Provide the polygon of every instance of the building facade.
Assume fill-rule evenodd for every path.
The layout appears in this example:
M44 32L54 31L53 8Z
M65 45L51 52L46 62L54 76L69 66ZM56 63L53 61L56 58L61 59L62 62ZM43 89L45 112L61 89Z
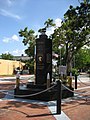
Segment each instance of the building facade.
M23 69L23 66L26 64L20 61L12 60L8 60L0 59L0 75L13 75L14 74L14 70L19 67L21 69Z

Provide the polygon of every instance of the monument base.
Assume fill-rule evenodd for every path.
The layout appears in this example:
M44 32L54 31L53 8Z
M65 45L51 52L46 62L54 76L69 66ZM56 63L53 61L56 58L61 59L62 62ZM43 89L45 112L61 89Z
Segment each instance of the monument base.
M72 91L67 90L66 88L62 87L62 99L70 97L73 97L74 96L74 92L70 92L75 90L73 89L75 88L68 87L68 86L66 87Z
M29 83L25 86L20 86L19 88L15 88L14 91L14 95L17 95L14 97L18 98L22 98L35 100L48 101L52 101L57 99L57 87L54 87L50 90L48 90L46 91L47 88L46 85L37 85L29 84ZM74 93L69 91L70 90L65 89L62 85L62 100L64 98L73 97L74 95ZM75 89L72 88L68 88L71 89L72 91ZM50 86L51 88L54 84ZM36 93L41 93L39 94Z
M21 86L20 85L19 89L15 88L14 91L14 95L17 95L14 97L19 98L23 98L35 100L48 101L52 101L56 99L57 97L57 89L54 88L50 90L46 91L44 90L46 90L46 86L45 85L41 86L43 85L29 85L25 87Z

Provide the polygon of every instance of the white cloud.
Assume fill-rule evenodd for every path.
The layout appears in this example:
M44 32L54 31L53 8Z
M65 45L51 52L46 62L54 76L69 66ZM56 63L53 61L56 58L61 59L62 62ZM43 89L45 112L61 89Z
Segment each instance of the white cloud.
M48 35L53 34L55 28L54 27L50 27L46 32L46 35L50 36Z
M47 35L49 36L49 35L54 33L55 28L62 26L61 25L62 20L60 18L56 18L58 19L55 19L54 23L57 25L54 27L50 27L46 32Z
M55 21L56 27L60 27L61 25L62 20L59 18L58 17Z
M8 5L12 5L12 2L14 1L10 0L6 0L6 2Z
M15 56L20 56L23 55L21 54L26 55L24 51L26 50L24 49L21 50L17 49L16 50L8 51L2 52L8 54L9 53Z
M10 52L8 51L3 52L7 54Z
M0 0L0 8L11 7L9 6L13 5L14 0Z
M6 38L6 36L2 41L6 43L8 43L10 40L10 38Z
M11 38L13 39L11 40L18 41L19 41L19 39L17 35L13 35Z
M24 53L25 50L24 49L22 50L17 49L13 51L12 50L11 54L17 56L21 55L21 54L25 55L25 51Z
M20 16L12 12L11 13L12 7L14 10L14 7L16 12L16 6L15 8L16 2L18 6L18 1L16 0L0 0L0 14L3 16L9 17L19 20L22 18Z
M4 9L0 9L0 14L4 16L14 18L20 20L21 18L19 15L12 13Z
M4 37L2 41L6 43L9 43L11 41L19 41L19 37L18 36L14 34L13 36L9 37Z
M19 50L17 49L12 52L15 54L19 54Z
M13 7L17 5L22 6L23 6L29 1L27 0L0 0L0 8L10 8L12 5Z

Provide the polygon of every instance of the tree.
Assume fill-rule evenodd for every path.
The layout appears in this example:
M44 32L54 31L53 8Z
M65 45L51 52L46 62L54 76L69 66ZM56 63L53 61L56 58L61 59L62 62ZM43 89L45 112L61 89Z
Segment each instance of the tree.
M46 20L44 24L45 26L46 24L45 28L49 28L50 27L55 26L55 22L54 24L53 19L48 18L47 22Z
M23 41L22 41L25 46L27 46L27 50L26 48L25 53L30 57L30 61L27 61L26 65L27 63L32 71L33 70L34 62L34 50L36 42L35 39L36 41L37 35L35 35L35 31L31 29L29 31L27 27L25 27L23 31L22 28L19 32L19 36L22 37L23 37ZM46 25L45 28L39 29L38 32L42 32L42 29L44 32L45 29L51 26L54 26L53 21L52 19L49 19L43 24Z
M9 53L4 53L6 54L2 54L1 57L2 59L9 60L13 60L13 55L12 55Z
M54 26L55 26L55 24L53 20L53 19L48 18L47 22L46 20L44 24L46 26L43 28L38 30L38 32L42 33L40 32L45 31L46 31L46 29L51 27Z
M90 49L86 48L82 48L82 50L81 48L75 56L75 60L74 58L75 62L74 60L75 64L75 66L74 67L80 70L81 70L81 69L85 71L89 69L90 69Z
M21 29L19 32L19 36L22 37L23 37L23 41L22 41L25 46L27 46L27 50L26 48L25 52L30 58L30 60L25 63L28 64L28 65L32 71L33 73L33 68L34 64L33 66L34 62L33 63L34 59L34 50L35 46L36 42L35 44L35 39L37 38L37 34L36 36L34 30L30 29L29 31L27 27L23 30Z
M73 6L70 6L70 7L64 15L64 21L63 19L62 23L61 27L60 27L56 29L55 30L53 35L52 36L54 43L54 45L58 47L60 44L64 44L66 47L66 57L67 73L69 73L71 71L72 67L72 63L73 55L74 55L85 45L90 45L90 4L81 3L79 7L78 5L75 9Z
M23 42L26 47L27 45L27 50L26 48L25 52L29 57L34 58L34 52L35 40L37 37L35 34L34 30L30 29L29 31L27 27L23 30L21 29L19 32L19 36L22 37L23 37L23 41L21 42Z
M85 1L84 3L80 3L80 6L78 6L75 8L72 6L70 6L70 7L64 15L64 20L62 22L61 27L59 27L55 29L53 34L50 37L52 38L53 44L53 50L57 52L57 54L59 50L58 49L59 45L64 45L64 50L65 48L66 54L65 53L64 57L66 61L67 68L67 72L68 74L71 70L72 68L72 60L74 55L85 45L86 45L90 46L90 5L88 1L88 5ZM28 47L25 51L26 54L30 56L33 61L34 55L34 51L35 39L38 37L33 33L36 33L32 30L28 30L27 26L24 30L20 30L19 35L22 37L24 37L23 40L24 45L27 45ZM47 28L55 25L52 19L49 19L43 24L47 26L44 27ZM43 32L41 31L45 29L40 29L39 32Z

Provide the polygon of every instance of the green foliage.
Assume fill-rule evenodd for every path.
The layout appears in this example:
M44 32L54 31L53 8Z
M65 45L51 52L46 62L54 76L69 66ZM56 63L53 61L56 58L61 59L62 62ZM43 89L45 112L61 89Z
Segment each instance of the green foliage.
M76 68L72 68L72 72L71 70L73 76L78 75L79 75L78 70Z
M26 60L25 65L28 66L30 74L33 74L34 72L34 61L32 60L28 61L27 62Z
M73 6L70 6L70 7L64 15L64 20L62 22L61 27L60 27L56 29L55 30L53 36L52 34L53 41L54 47L53 45L54 50L58 51L57 50L59 46L59 45L64 44L66 47L66 58L65 56L67 68L68 70L66 71L70 71L71 67L72 68L71 64L73 56L74 55L85 45L90 45L90 4L81 3L79 7L78 5L75 9Z
M49 28L50 27L55 26L55 22L54 24L53 19L48 18L47 22L46 20L44 24L45 26L46 24L45 28Z
M30 59L26 64L28 63L28 66L33 73L34 70L33 69L34 63L33 65L34 57L34 48L36 43L35 39L37 38L37 34L36 36L34 30L30 29L29 31L27 27L23 30L21 29L19 32L19 36L24 38L23 39L22 41L25 46L27 46L27 50L26 48L25 52L30 58Z
M34 55L34 54L33 50L34 52L35 40L37 37L35 34L34 30L30 29L32 30L28 30L27 26L23 31L22 28L19 32L19 36L22 37L23 37L23 41L22 41L25 46L27 45L28 46L26 50L25 51L25 52L28 56L33 57Z
M86 45L90 46L90 5L88 0L87 0L82 3L79 4L81 5L74 8L73 6L70 6L66 13L64 15L64 20L62 22L61 27L59 27L55 29L53 34L50 37L52 38L53 46L53 50L55 53L59 53L59 48L58 50L59 45L64 45L63 48L63 60L65 64L66 66L67 64L67 72L70 71L71 71L72 65L71 66L72 62L73 56L76 55L83 46ZM21 41L25 44L23 45L27 45L27 50L26 48L25 52L31 58L30 65L34 64L33 63L32 61L34 60L34 52L35 40L37 37L32 29L30 30L29 31L27 27L23 30L20 30L19 33L20 36L23 37L23 41ZM45 27L44 29L40 29L39 32L42 32L42 30L46 30L45 29L55 25L52 18L51 20L50 18L44 23ZM89 64L89 62L87 60L86 64L85 61L83 65ZM84 62L86 59L88 60L88 57L83 57L85 58ZM81 63L79 64L83 63L81 59Z
M84 71L88 69L89 69L90 65L90 49L83 48L82 50L81 48L75 56L75 67L79 69L83 69Z
M22 28L19 32L19 36L22 37L24 37L22 43L23 41L24 45L28 45L33 46L35 45L35 38L38 36L35 36L35 34L34 30L30 29L32 30L28 30L27 26L23 31ZM31 45L32 44L34 45Z
M13 58L14 56L9 53L4 53L6 54L2 54L1 57L2 59L9 60L13 60Z

